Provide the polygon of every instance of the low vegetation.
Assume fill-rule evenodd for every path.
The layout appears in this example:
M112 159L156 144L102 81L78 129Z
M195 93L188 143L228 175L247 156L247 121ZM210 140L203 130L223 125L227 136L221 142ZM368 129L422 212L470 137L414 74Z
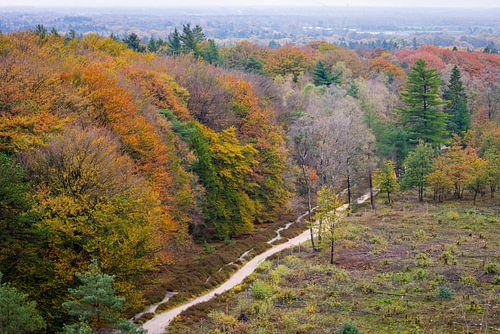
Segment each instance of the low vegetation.
M500 325L496 306L499 302L498 253L499 241L496 234L500 226L499 209L495 201L484 198L479 206L473 206L472 201L441 204L407 202L400 197L390 206L378 203L376 212L360 206L338 229L340 234L335 247L334 265L329 264L329 247L318 253L312 252L309 247L287 251L262 265L259 271L243 284L207 304L197 306L181 315L169 329L169 333L442 333L496 333Z

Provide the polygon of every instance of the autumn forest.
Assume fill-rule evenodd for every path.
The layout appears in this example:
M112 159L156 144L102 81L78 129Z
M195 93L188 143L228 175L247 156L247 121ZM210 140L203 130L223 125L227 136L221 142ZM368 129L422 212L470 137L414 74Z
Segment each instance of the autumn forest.
M390 50L379 48L353 50L322 41L267 47L243 40L233 45L221 45L206 36L201 26L185 24L171 33L168 39L142 39L133 33L123 36L62 32L39 25L28 31L0 34L0 300L0 333L144 333L141 324L154 316L154 311L134 322L128 320L148 306L160 301L168 290L178 293L164 311L225 282L236 268L221 269L251 249L253 256L273 246L266 243L279 227L306 212L305 221L289 230L288 239L310 229L309 256L326 257L324 264L339 264L337 226L363 212L399 211L398 205L443 207L452 203L493 211L490 225L498 227L498 204L495 193L500 180L500 57L499 53L424 45ZM218 315L204 333L272 333L271 329L256 331L260 317L241 311L250 320L232 322ZM477 289L498 290L498 267L494 262ZM334 333L320 326L294 331L279 328L278 333ZM256 301L267 301L266 288L255 283L250 288ZM372 196L364 205L355 200L371 190ZM190 333L189 322L176 326L178 332ZM498 235L492 234L491 248L498 253ZM347 204L346 215L339 215L335 208ZM393 332L364 328L366 333Z

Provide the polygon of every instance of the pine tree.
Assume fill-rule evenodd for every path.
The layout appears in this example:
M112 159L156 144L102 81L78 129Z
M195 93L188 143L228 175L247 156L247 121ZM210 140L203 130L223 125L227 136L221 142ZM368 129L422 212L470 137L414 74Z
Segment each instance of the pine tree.
M1 283L2 275L0 272L0 333L5 334L15 334L30 333L41 329L45 327L45 322L36 309L36 303L32 301L27 300L28 295L19 291L7 283Z
M208 44L201 51L201 55L205 61L211 64L220 64L221 60L218 48L214 41L215 40L210 39L209 41L208 39Z
M123 42L127 44L128 48L138 52L143 52L145 51L145 47L142 45L140 40L137 34L133 33L131 33L123 39Z
M187 25L183 25L183 31L179 38L182 45L181 50L182 48L183 53L188 53L193 52L195 57L199 56L200 52L198 44L204 40L205 40L205 36L201 27L202 26L196 25L192 30L190 24L185 24Z
M446 142L448 135L446 128L446 114L438 109L443 103L439 96L439 88L441 84L440 76L438 71L434 69L428 69L424 60L419 59L411 69L408 78L406 90L401 93L402 100L406 106L400 110L402 124L407 132L411 144L416 144L420 140L429 143L434 146L438 146Z
M448 115L448 127L449 133L462 134L470 128L470 124L471 116L467 107L467 98L461 76L460 71L456 65L455 65L452 71L451 77L447 87L444 93L444 98L449 103L445 109L445 111Z
M404 163L404 174L402 180L403 186L407 188L417 188L419 195L419 201L423 200L424 191L427 184L427 175L433 170L433 159L434 151L430 145L422 142L419 143L409 154Z
M130 333L142 333L143 331L130 324L124 324L125 320L119 318L119 314L124 302L124 298L115 296L113 289L114 276L103 274L100 269L96 261L92 261L88 271L84 273L76 273L78 279L82 284L75 289L69 289L70 294L76 299L63 303L63 307L68 310L69 315L79 318L79 322L71 325L66 325L64 330L66 334L75 333L88 333L89 327L93 333L105 330L119 329L121 334Z
M169 54L173 55L177 55L181 53L181 49L182 47L180 37L180 35L177 29L178 28L175 28L172 34L170 34L167 41L167 45L169 50Z
M320 60L318 60L313 70L313 81L316 86L320 86L322 85L329 86L332 82L331 78L331 74L326 65L324 61Z

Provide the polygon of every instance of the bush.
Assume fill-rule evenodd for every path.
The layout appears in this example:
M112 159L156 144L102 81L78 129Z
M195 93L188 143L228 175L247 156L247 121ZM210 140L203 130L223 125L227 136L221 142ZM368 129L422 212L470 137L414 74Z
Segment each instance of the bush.
M348 321L341 326L337 332L339 334L361 334L361 333L357 327L353 322L349 321Z
M260 300L266 300L271 298L273 294L272 288L268 285L265 283L261 281L256 281L251 285L250 290L254 298Z
M486 274L495 274L497 273L499 268L497 263L489 263L485 264L483 269Z
M436 293L436 297L440 299L449 300L453 298L453 294L454 294L452 289L445 287L439 287L439 288Z

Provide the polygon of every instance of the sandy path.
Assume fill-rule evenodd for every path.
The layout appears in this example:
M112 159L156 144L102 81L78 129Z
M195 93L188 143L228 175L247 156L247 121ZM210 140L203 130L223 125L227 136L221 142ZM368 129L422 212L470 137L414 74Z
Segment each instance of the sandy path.
M166 333L166 328L173 319L184 311L195 305L208 301L216 296L221 294L231 289L240 283L257 269L261 263L273 255L286 249L292 248L310 240L310 232L307 230L284 243L275 246L262 253L257 255L245 264L226 281L218 287L200 296L174 308L157 315L143 324L143 328L146 329L148 334L162 334ZM361 204L371 197L368 193L357 199L356 203ZM347 204L339 208L339 210L346 210ZM303 218L306 214L298 218Z

